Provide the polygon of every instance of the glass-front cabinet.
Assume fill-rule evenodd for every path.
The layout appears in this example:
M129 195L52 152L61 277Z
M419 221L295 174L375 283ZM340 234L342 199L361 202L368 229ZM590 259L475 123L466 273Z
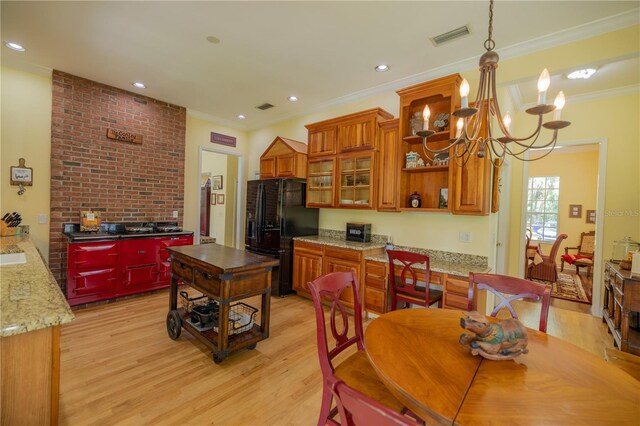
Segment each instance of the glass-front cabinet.
M334 207L334 183L335 157L328 158L308 160L307 195L307 207Z
M374 153L369 151L368 153L341 155L339 158L339 169L338 173L339 179L338 206L344 208L362 208L369 209L374 206Z

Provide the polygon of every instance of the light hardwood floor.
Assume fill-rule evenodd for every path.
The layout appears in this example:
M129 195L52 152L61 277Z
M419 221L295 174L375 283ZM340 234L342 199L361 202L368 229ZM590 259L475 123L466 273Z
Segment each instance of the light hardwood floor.
M152 294L76 310L76 320L62 328L61 352L60 425L312 425L316 423L321 397L321 378L316 351L316 331L313 306L310 300L295 296L282 299L272 297L271 334L267 340L259 342L255 350L242 350L231 355L220 364L214 364L208 349L184 332L176 342L167 337L165 322L168 306L168 291L160 291ZM549 317L548 333L566 340L600 356L612 343L601 320L586 314L552 306ZM536 328L538 319L536 309L524 303L518 309L524 324Z

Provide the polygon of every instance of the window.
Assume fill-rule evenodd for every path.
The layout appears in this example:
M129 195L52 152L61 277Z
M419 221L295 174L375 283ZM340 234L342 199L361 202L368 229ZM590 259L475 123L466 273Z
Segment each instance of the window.
M557 233L558 207L560 178L556 176L550 177L531 177L528 182L527 201L527 228L531 229L532 233L532 240L545 241L552 241L556 239Z

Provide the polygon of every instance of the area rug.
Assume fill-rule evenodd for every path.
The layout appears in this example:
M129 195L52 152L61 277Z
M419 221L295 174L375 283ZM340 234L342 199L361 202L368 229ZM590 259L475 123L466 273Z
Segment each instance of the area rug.
M558 274L558 279L557 283L552 283L548 281L538 280L534 279L533 281L541 282L548 285L552 285L551 297L589 304L592 303L587 296L579 276L575 274L568 274L560 272Z

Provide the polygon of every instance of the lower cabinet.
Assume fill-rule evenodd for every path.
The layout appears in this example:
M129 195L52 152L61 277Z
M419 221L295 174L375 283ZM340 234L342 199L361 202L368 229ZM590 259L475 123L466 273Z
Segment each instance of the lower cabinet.
M363 250L348 249L300 241L294 241L294 257L293 288L302 296L311 297L307 284L320 276L331 272L348 271L353 271L358 279L360 287L360 305L364 309L364 257L376 253L383 253L383 248ZM353 293L349 291L343 293L342 298L346 306L353 308Z
M388 312L390 309L389 268L388 263L382 262L375 260L365 260L365 277L363 289L364 293L364 308L366 313L371 312L379 315ZM451 275L434 271L431 271L431 284L443 287L443 308L454 309L467 310L468 288L468 278L464 277ZM424 280L425 276L418 271L417 276L418 280Z
M70 306L113 298L166 287L170 285L170 269L169 256L165 248L172 246L193 244L193 235L180 236L155 237L147 238L134 238L96 242L68 243L67 263L67 298Z

